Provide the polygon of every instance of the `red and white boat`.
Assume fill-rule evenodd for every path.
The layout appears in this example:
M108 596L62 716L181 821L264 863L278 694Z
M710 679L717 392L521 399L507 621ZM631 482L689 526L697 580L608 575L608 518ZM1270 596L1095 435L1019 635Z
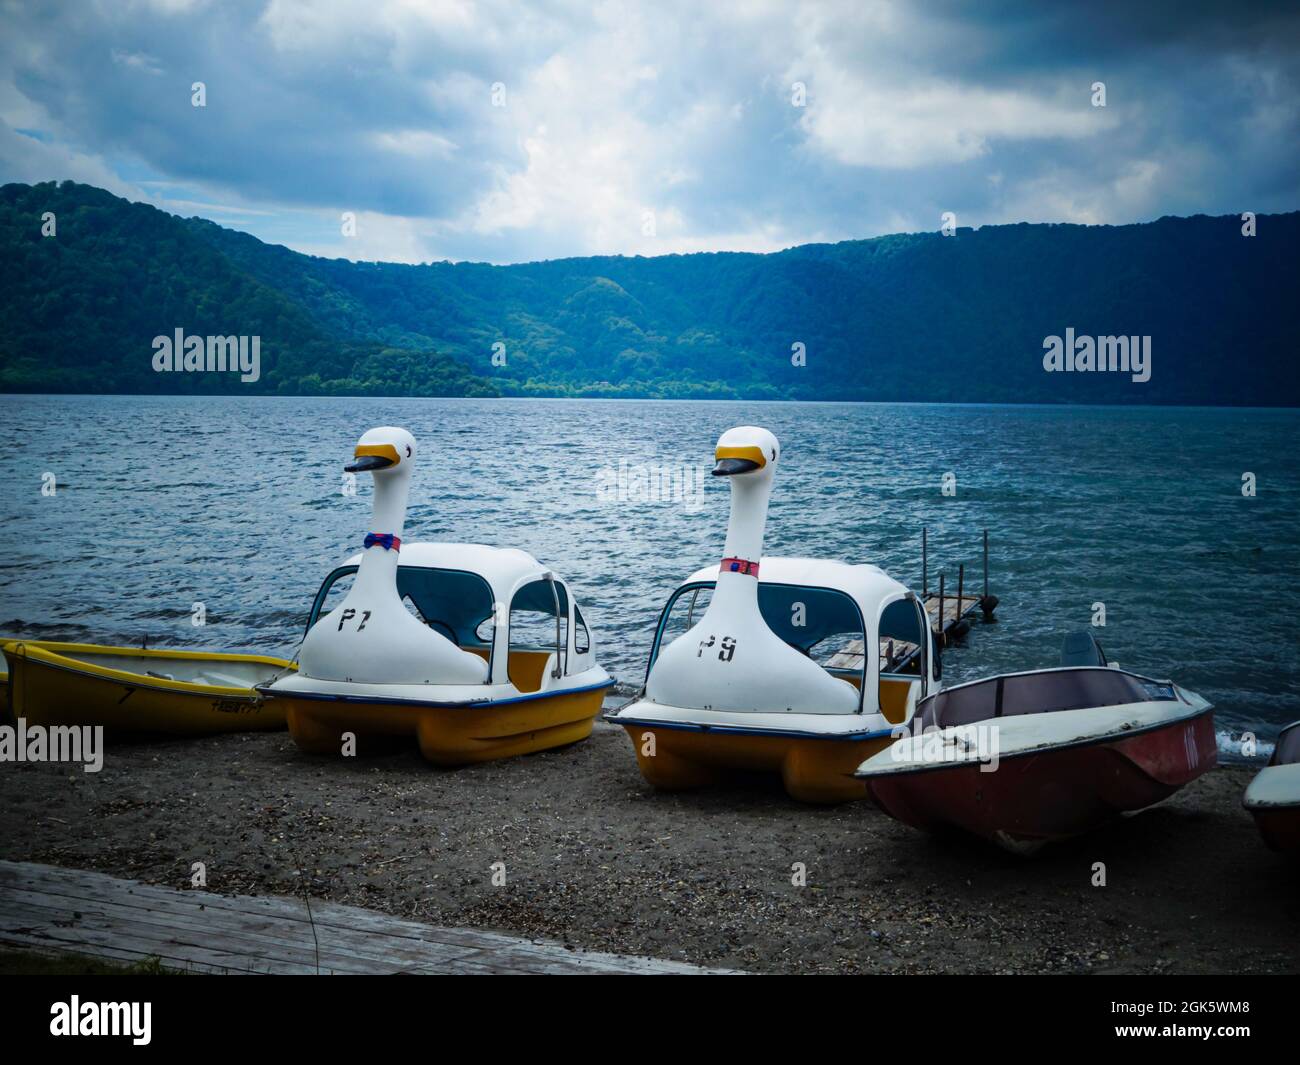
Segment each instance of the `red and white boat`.
M1086 832L1113 818L1163 800L1217 763L1212 703L1168 681L1157 681L1105 665L1098 646L1094 665L1078 665L998 676L951 687L923 700L904 736L862 763L855 775L867 783L870 797L890 815L921 830L961 827L1015 852L1030 853L1045 843Z
M1243 804L1252 815L1266 844L1276 851L1300 851L1300 720L1285 727L1279 734L1274 751L1267 766L1258 773L1245 792Z

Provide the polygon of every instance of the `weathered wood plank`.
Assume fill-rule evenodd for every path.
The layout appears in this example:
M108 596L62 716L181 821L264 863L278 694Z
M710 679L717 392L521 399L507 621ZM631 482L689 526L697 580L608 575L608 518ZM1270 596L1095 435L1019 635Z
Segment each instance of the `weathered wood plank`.
M952 624L971 613L979 607L980 598L964 594L959 605L955 592L944 595L943 608L943 629L947 628ZM931 594L924 603L933 630L939 631L939 597L935 594Z
M312 900L310 913L304 900L279 897L228 896L142 884L88 871L0 861L0 941L38 949L70 950L125 961L157 957L169 966L207 972L344 973L698 973L710 971L676 962L570 950L559 944L470 929L441 928L354 907Z
M477 952L473 948L442 945L419 952L401 944L337 928L321 928L313 939L311 926L257 917L252 925L241 928L236 916L214 910L198 915L149 911L96 900L85 902L75 911L70 928L106 931L129 929L133 939L179 943L196 938L237 956L265 959L269 964L279 960L335 971L369 972L377 965L430 964L436 960L442 965L471 957ZM47 897L31 892L7 892L0 896L0 935L6 927L19 927L35 918L45 918L48 924L68 923L66 904L57 899L52 905Z
M505 947L517 962L553 962L555 947L494 933L429 926L378 913L312 900L310 913L302 899L239 897L232 899L195 891L182 891L139 884L126 893L111 885L106 890L98 874L67 871L78 884L70 888L58 878L19 874L12 879L13 890L5 892L35 906L49 906L54 899L65 914L71 906L85 913L107 913L123 923L137 922L189 930L202 929L231 931L284 942L284 953L305 952L298 960L311 960L319 940L322 965L336 958L343 967L348 959L361 958L372 964L403 962L414 964L487 961L491 951ZM628 970L628 959L569 953L565 964L581 964L584 969ZM0 894L0 917L4 916L4 896ZM258 954L254 944L248 945L248 954ZM9 879L0 873L0 885L7 885Z

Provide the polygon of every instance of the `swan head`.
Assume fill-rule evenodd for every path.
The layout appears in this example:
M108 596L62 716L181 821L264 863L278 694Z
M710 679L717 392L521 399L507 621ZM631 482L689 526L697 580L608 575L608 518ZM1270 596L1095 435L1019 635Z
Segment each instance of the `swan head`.
M391 475L398 471L409 472L415 458L416 446L414 437L404 429L393 427L378 427L368 431L361 437L356 446L353 460L344 467L346 473L372 472L378 477Z
M745 478L766 479L771 477L779 459L779 443L772 433L760 427L750 426L741 426L726 430L718 440L715 452L716 464L712 471L712 475Z

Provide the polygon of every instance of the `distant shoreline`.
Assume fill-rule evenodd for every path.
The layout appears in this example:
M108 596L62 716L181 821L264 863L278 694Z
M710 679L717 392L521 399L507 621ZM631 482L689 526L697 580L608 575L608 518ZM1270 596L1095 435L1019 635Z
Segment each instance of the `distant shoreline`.
M1026 403L978 401L919 400L787 399L718 397L563 396L555 395L499 396L374 395L342 394L334 395L248 392L191 393L77 393L0 391L0 400L22 398L53 399L164 399L189 400L234 399L283 400L412 401L421 400L482 402L528 402L679 403L689 404L704 403L841 406L895 406L973 408L987 409L1170 410L1300 411L1300 405L1266 406L1243 404L1109 403Z

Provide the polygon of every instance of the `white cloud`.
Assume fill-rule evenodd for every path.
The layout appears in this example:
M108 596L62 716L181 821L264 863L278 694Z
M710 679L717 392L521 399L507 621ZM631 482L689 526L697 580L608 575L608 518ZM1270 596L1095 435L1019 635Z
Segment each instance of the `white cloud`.
M431 131L411 129L392 131L378 131L373 134L371 140L375 147L382 151L414 158L446 158L456 151L456 146L452 141Z
M1085 95L1071 107L1021 91L990 90L975 86L941 82L888 86L865 83L847 71L828 71L819 76L801 123L811 147L840 163L853 166L905 169L964 162L989 153L992 142L1059 138L1074 139L1093 135L1115 125L1113 115L1090 108Z
M378 261L408 263L419 263L439 258L431 226L427 220L356 211L356 234L345 238L341 231L340 214L317 214L318 226L309 240L295 244L295 249L307 254L331 258L344 258L356 261Z
M110 53L112 61L116 64L130 69L153 75L159 75L163 73L163 68L158 59L143 52L131 52L114 48Z
M136 184L122 179L102 158L80 152L63 144L47 143L12 129L7 123L0 121L0 181L38 183L51 180L72 180L97 186L128 199L147 202L152 199Z
M1159 206L1160 180L1165 170L1158 161L1150 159L1126 161L1111 180L1100 182L1057 168L1030 180L1019 183L1009 190L1001 212L989 220L1000 222L1069 222L1081 224L1102 224L1129 221L1162 213Z

